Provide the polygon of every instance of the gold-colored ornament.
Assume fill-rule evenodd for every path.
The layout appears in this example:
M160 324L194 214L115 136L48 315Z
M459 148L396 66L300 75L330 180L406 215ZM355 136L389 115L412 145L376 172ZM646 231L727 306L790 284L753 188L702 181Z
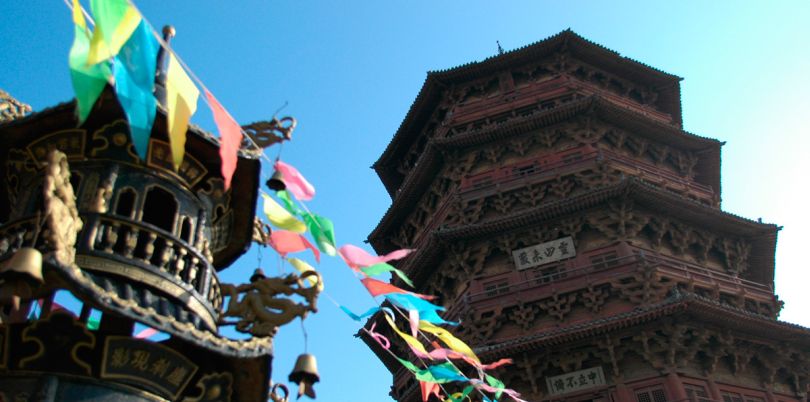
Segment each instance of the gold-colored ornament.
M243 148L261 152L261 150L277 143L290 140L297 123L295 118L287 116L280 119L274 118L270 121L261 121L242 126L242 128L249 138L243 141ZM259 146L258 150L254 149Z
M226 310L220 314L224 317L237 317L238 321L227 321L221 318L219 325L234 325L237 331L261 337L274 336L280 326L286 324L299 317L304 320L309 312L317 312L317 299L320 293L319 285L321 278L316 271L310 271L301 275L289 274L283 277L267 277L259 270L250 278L250 283L238 285L226 284L221 284L221 292L224 297L229 297ZM281 296L297 295L304 298L306 304L297 303ZM316 277L315 285L309 287L305 286L310 277Z
M313 385L320 380L315 356L311 354L300 354L293 369L288 378L292 382L297 383L299 386L297 396L299 399L302 395L306 395L314 399L316 396Z
M43 189L45 212L45 229L42 233L46 243L53 252L55 259L66 266L75 261L75 247L78 233L81 229L83 224L80 218L76 204L74 191L70 181L70 172L66 156L63 152L53 149L48 154Z
M14 255L4 264L0 268L0 304L12 305L14 310L18 310L22 300L28 300L32 298L36 290L44 281L42 271L42 255L40 251L34 248L28 247L23 247L16 251Z
M289 391L285 384L277 383L272 385L271 389L268 395L268 399L273 402L288 402ZM279 395L279 391L283 391L283 396Z

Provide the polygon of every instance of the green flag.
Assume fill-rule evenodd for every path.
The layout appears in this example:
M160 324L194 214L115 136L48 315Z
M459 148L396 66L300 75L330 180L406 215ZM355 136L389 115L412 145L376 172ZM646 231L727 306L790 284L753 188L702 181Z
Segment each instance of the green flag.
M75 26L75 34L74 41L69 54L69 65L71 78L76 98L77 114L80 125L86 120L96 101L107 84L111 75L111 70L106 62L91 65L87 65L88 54L90 46L90 35L78 0L73 0L73 19Z
M332 221L324 217L310 213L305 213L301 215L318 247L321 251L331 256L336 256L336 244L334 232L334 225Z
M379 263L366 267L360 267L359 269L364 273L369 276L375 276L387 272L393 272L404 282L413 288L414 286L411 280L408 278L404 272L387 263Z

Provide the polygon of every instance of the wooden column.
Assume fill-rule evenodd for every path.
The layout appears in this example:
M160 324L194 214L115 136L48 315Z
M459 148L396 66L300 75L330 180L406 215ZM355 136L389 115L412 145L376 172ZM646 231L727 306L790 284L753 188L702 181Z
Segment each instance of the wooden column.
M667 375L666 384L671 401L687 401L688 399L685 390L681 381L679 377L676 372L672 371Z
M708 388L710 396L713 400L719 401L723 401L721 394L717 385L711 377L710 376L707 380Z
M615 401L618 402L631 402L635 401L631 391L624 383L617 383L615 393L616 398Z

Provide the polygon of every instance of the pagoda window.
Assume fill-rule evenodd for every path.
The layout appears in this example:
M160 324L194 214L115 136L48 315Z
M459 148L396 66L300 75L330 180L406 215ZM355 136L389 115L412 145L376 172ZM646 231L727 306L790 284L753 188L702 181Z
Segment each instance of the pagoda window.
M543 284L553 282L564 278L568 275L565 272L565 267L560 264L556 264L552 266L534 270L534 277L537 284Z
M187 216L184 216L181 221L181 229L180 238L187 243L191 243L192 225L191 218Z
M153 187L147 192L144 204L142 218L143 222L151 224L167 231L173 233L178 206L176 201L171 193L159 187Z
M116 215L124 216L129 218L133 217L136 198L136 194L134 190L130 188L127 188L119 191L116 203L115 212Z
M684 384L684 388L688 397L690 402L713 402L712 400L703 386L688 384Z
M518 177L524 177L529 176L536 173L540 170L536 164L532 163L530 164L513 168L512 172L513 176Z
M471 179L472 188L474 189L478 189L482 188L487 187L493 184L493 180L491 176L489 174L476 177Z
M636 391L635 393L637 402L668 402L665 394L663 388L659 387L654 388L650 388Z
M509 283L508 279L501 279L484 283L483 286L486 296L496 296L496 295L508 293L509 289Z
M618 265L618 256L615 250L603 253L597 254L589 258L591 264L594 271L598 271L614 267Z

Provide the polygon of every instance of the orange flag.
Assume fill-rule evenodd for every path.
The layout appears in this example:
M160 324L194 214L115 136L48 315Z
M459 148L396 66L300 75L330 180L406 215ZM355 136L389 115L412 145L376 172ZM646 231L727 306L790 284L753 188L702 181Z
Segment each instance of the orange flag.
M367 277L360 280L363 284L374 297L393 293L408 294L427 300L435 299L435 296L414 293L402 289L393 285L371 278Z
M215 122L220 133L220 142L221 172L225 182L225 189L230 189L231 180L237 165L238 151L241 145L242 139L241 127L236 122L211 93L206 90L205 94L211 109Z

